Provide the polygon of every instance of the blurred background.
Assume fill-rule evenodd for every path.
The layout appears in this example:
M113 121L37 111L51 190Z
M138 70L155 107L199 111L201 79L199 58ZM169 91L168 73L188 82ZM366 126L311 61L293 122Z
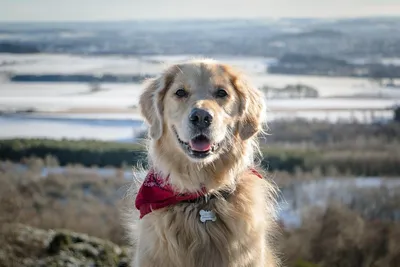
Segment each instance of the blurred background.
M204 0L200 1L162 0L133 1L123 0L70 1L50 0L23 1L0 0L0 245L0 266L126 266L130 256L126 249L127 243L122 226L119 210L133 204L124 198L137 166L146 166L145 138L147 129L138 112L137 104L143 81L158 74L166 65L195 57L211 57L236 66L246 72L254 84L264 92L267 99L269 135L261 140L263 157L261 164L281 190L279 197L279 217L281 232L276 241L285 266L307 267L318 266L400 266L400 3L396 0L354 0L318 1L314 0L256 1Z

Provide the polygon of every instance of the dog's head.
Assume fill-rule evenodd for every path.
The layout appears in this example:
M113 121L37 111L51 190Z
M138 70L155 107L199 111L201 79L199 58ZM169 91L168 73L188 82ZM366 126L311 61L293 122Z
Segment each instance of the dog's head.
M263 97L259 91L251 86L240 73L229 66L208 60L200 60L174 65L168 68L158 77L150 81L140 99L140 106L142 114L150 126L149 133L154 142L169 142L168 146L174 146L179 153L183 153L189 161L203 163L212 162L224 153L228 153L233 146L240 142L246 142L260 131L264 113L264 102Z

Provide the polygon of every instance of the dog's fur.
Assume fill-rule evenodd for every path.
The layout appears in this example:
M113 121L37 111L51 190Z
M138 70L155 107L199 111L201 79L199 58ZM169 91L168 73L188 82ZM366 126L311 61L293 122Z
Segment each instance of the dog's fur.
M241 73L229 66L210 60L196 60L170 66L157 78L150 81L140 98L140 107L142 114L149 125L149 160L152 167L164 177L169 176L169 182L177 192L198 192L204 185L208 192L218 195L209 201L202 199L194 203L184 203L154 211L137 222L136 233L130 233L135 241L136 251L132 266L137 267L190 267L198 266L211 267L278 266L278 261L270 242L275 229L275 187L265 179L259 178L249 170L254 167L254 153L258 151L257 135L262 129L265 112L264 99L260 91L250 85ZM179 143L178 138L187 143L195 134L188 119L190 111L195 107L208 110L214 117L207 135L213 143L218 143L221 148L204 159L194 158ZM217 214L217 221L202 223L199 219L199 213L201 209L212 210ZM229 94L225 98L215 97L216 88L222 88ZM177 98L175 94L180 87L189 92L186 98ZM232 190L231 196L225 198L217 193L224 189Z

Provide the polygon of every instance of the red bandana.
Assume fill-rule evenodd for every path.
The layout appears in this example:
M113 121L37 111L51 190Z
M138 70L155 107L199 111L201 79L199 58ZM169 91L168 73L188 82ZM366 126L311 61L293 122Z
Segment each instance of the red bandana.
M147 175L140 189L136 198L135 204L136 208L140 211L140 218L142 218L146 215L150 213L154 210L160 209L165 207L177 204L183 201L189 201L194 200L205 195L207 191L203 190L201 192L193 193L188 193L182 194L176 193L168 183L168 177L164 179L158 176L152 169ZM252 172L260 178L263 178L255 169L251 169Z

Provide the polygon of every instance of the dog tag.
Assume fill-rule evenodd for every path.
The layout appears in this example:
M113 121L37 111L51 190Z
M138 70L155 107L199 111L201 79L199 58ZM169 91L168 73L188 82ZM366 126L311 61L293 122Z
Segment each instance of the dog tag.
M201 209L199 213L200 215L200 221L204 223L207 221L211 221L215 222L217 218L215 213L212 211L202 210Z

